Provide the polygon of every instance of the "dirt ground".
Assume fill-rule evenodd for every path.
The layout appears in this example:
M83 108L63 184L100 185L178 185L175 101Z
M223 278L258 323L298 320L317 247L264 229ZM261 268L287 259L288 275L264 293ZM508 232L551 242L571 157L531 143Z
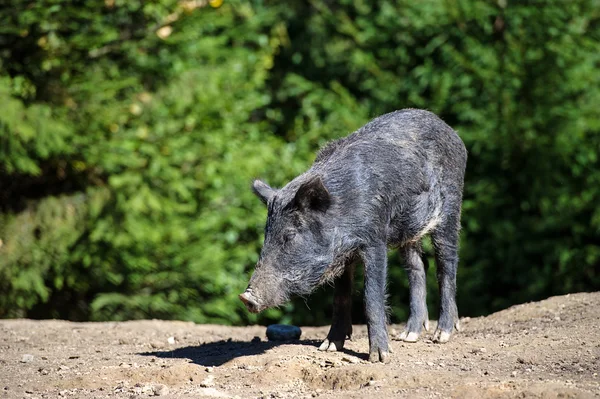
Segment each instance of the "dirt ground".
M0 320L0 398L141 398L152 396L179 398L353 398L366 397L447 398L577 398L600 397L600 293L582 293L552 298L539 302L515 306L487 317L462 320L463 330L448 344L435 344L430 341L432 330L414 345L394 340L390 343L394 352L390 365L367 363L368 343L365 326L356 326L354 340L348 343L342 352L326 353L317 351L317 346L327 333L328 327L305 327L300 341L281 343L266 342L264 326L239 328L168 321L144 321L97 323L75 323L62 321ZM402 325L394 325L389 327L392 337L402 331Z

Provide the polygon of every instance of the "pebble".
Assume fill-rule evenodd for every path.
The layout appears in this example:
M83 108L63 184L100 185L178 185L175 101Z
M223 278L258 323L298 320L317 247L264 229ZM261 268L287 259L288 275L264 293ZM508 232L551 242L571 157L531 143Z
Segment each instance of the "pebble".
M150 346L154 349L160 349L165 347L165 344L161 341L155 340L150 343Z
M214 375L210 375L200 383L200 387L206 388L214 386Z
M24 354L21 360L22 363L28 363L33 361L34 360L34 356L30 354Z
M272 341L278 341L295 340L300 338L302 332L300 328L296 326L290 325L275 324L267 327L266 334L268 339Z
M175 344L175 338L173 337L169 337L167 340L168 343L172 345Z
M213 373L214 372L214 368L212 367L206 367L205 371L209 373Z
M152 391L154 396L158 396L167 395L169 392L169 390L167 386L163 384L158 384L152 387Z
M141 387L140 393L148 395L153 394L154 390L153 391L153 386L149 385L143 385L145 386ZM134 392L138 390L134 388ZM139 386L138 389L140 388Z
M344 361L354 364L356 364L360 362L360 360L358 358L354 357L349 357L345 356L344 358L343 356L341 360Z
M251 341L251 343L259 343L261 342L261 338L257 336L255 336Z

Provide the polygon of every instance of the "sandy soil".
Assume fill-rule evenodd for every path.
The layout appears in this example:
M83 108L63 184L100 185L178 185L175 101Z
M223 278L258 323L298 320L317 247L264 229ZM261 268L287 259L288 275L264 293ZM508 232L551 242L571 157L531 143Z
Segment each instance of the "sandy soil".
M0 398L143 398L148 396L210 398L352 398L367 397L446 398L577 398L600 397L600 293L583 293L551 298L544 301L516 306L483 318L462 319L463 330L448 344L431 343L431 331L415 344L392 341L393 356L391 364L371 364L366 361L368 348L365 326L355 326L355 337L342 352L328 353L319 352L316 347L325 336L329 328L305 327L300 341L284 343L266 342L264 326L239 328L166 321L141 321L105 323L75 323L62 321L0 320ZM402 331L402 325L392 325L389 330L394 335Z

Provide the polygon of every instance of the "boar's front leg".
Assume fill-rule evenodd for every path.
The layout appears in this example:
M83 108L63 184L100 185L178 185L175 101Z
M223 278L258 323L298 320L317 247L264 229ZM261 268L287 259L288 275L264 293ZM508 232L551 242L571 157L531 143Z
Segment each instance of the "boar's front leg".
M381 245L365 248L362 252L365 270L365 280L364 299L369 341L369 361L374 362L378 362L389 363L390 359L388 342L387 321L385 306L386 295L385 291L387 272L387 248L384 242Z
M332 324L328 335L319 348L320 351L336 351L342 349L346 339L351 339L352 331L351 309L352 301L352 295L353 281L355 265L354 259L346 263L343 274L335 281L335 290L333 308Z

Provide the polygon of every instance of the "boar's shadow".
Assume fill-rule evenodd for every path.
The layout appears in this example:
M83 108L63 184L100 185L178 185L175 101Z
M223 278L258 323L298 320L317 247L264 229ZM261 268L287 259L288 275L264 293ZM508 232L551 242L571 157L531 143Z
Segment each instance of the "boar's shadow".
M313 346L315 353L321 353L316 350L321 342L317 340L267 341L256 342L242 341L234 341L229 339L215 342L211 342L195 346L190 346L178 348L168 351L159 351L139 353L142 356L152 356L170 359L174 358L189 359L192 363L207 367L222 365L236 358L241 357L259 355L264 353L268 350L283 344ZM344 348L341 351L347 354L366 360L368 355L358 353Z

